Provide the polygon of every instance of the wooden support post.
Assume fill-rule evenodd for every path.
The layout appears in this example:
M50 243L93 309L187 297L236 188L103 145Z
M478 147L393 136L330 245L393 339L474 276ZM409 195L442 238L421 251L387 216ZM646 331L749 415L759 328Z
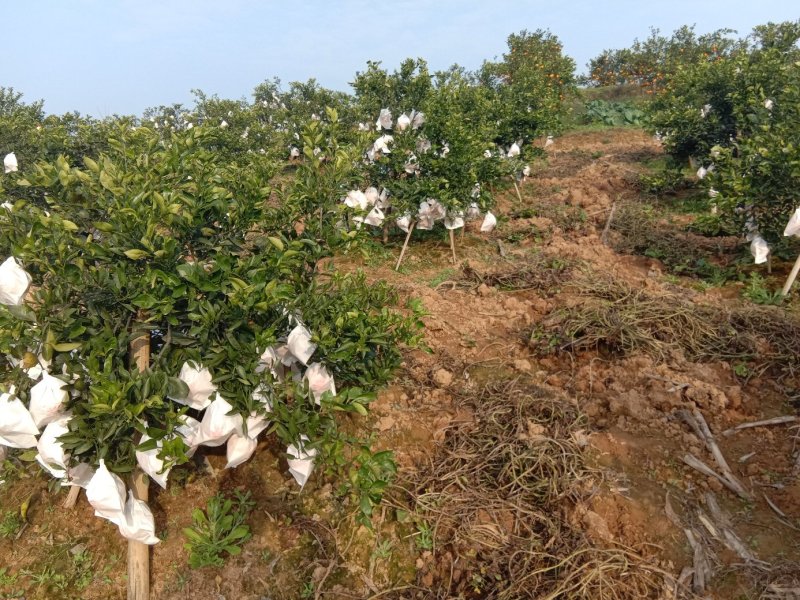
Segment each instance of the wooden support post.
M415 226L416 222L412 221L409 226L409 228L399 257L396 265L395 270L398 271L400 267L410 239L412 233Z
M81 490L80 486L74 485L69 488L68 495L63 504L64 509L70 509L75 506Z
M455 246L455 240L454 231L453 229L449 229L449 233L450 243L452 254L452 258L453 264L456 264L457 262Z
M612 205L610 213L603 231L601 235L601 242L605 245L607 245L607 238L617 206L616 201Z
M781 292L782 296L787 296L797 276L800 271L800 255L798 257L793 266L793 267Z
M150 584L149 559L149 545L137 541L129 540L128 545L128 573L127 596L128 600L148 600ZM141 373L149 368L150 358L150 331L146 331L132 341L130 347L130 358L132 367L136 367ZM148 498L149 479L137 466L131 477L130 486L135 498L146 502Z

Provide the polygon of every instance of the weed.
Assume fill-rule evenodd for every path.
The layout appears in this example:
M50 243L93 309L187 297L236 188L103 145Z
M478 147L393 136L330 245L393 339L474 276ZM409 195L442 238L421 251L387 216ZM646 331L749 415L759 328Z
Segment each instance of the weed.
M417 523L417 531L415 535L415 542L418 548L422 550L432 550L433 546L433 534L431 526L428 522L423 520Z
M392 555L393 545L391 540L387 539L379 542L373 550L372 555L373 560L386 560L390 559Z
M225 498L220 492L207 502L207 510L195 509L192 514L193 526L182 531L189 541L184 546L190 552L189 563L192 568L201 568L207 566L221 566L225 563L221 554L238 555L241 551L241 545L251 537L251 532L245 521L255 504L251 499L250 492L243 493L237 490L232 498Z
M442 283L446 281L451 280L456 273L456 269L452 268L446 268L435 275L430 281L428 285L432 288L435 288Z
M21 517L17 511L6 511L0 524L0 537L9 538L16 536L23 524Z
M783 297L780 291L770 291L766 286L766 282L762 276L756 272L752 272L747 286L743 289L742 294L744 297L757 304L768 305L778 305L782 303Z

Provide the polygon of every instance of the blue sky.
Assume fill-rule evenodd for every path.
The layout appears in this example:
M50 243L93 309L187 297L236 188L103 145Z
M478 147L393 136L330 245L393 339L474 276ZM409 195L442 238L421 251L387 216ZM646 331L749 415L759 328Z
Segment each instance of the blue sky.
M426 58L434 70L458 63L471 69L504 52L506 35L524 29L548 28L559 36L580 69L603 48L627 46L635 37L645 38L651 25L667 33L684 24L696 24L699 33L728 26L744 34L756 24L800 18L798 0L606 0L398 0L380 2L365 0L213 0L6 0L0 8L3 56L0 60L0 85L23 92L27 101L44 98L47 112L76 110L96 116L137 113L150 106L175 102L192 103L191 88L230 98L248 97L257 83L277 75L285 83L314 77L324 86L346 91L354 73L372 59L392 68L407 56Z

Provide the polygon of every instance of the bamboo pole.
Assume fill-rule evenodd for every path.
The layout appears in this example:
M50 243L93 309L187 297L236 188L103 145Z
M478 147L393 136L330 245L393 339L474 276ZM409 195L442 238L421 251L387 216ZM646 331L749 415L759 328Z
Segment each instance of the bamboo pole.
M149 561L149 546L138 541L128 540L128 579L127 596L128 600L148 600L150 584ZM149 368L150 356L150 335L147 331L130 342L130 357L132 365L142 372ZM137 466L131 477L131 489L135 498L147 502L149 482L147 477Z
M612 205L611 210L601 236L601 241L603 245L607 245L607 238L617 206L616 201Z
M797 276L800 271L800 254L794 263L793 267L781 292L782 296L787 296Z
M400 255L396 264L395 270L398 271L400 267L410 239L412 233L416 223L412 221L409 226L409 227Z
M455 240L454 231L453 229L449 229L450 246L451 246L453 264L456 264L457 262L456 252L455 247Z

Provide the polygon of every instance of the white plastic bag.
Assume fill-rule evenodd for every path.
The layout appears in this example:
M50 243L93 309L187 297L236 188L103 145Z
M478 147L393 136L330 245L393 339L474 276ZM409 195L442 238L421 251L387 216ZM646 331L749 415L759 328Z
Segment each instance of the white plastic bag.
M206 368L191 362L185 362L182 367L180 372L179 377L187 386L189 390L186 398L171 397L172 400L198 410L204 410L211 402L211 396L216 392L217 388L212 382L212 377L210 371Z
M767 110L771 111L773 109L774 105L774 101L771 99L766 99L764 102L764 106Z
M4 158L4 173L14 172L18 171L18 163L17 158L14 152L7 154Z
M550 146L554 144L554 140L552 135L548 135L545 142L544 146L545 148Z
M380 112L379 116L376 122L376 128L379 132L382 129L392 129L392 115L389 109L383 108Z
M531 169L529 165L525 165L525 166L522 171L523 178L524 177L529 177L531 173Z
M432 143L428 139L424 137L420 137L417 141L415 147L417 152L421 154L426 154L432 148Z
M290 149L290 151L289 155L290 159L294 159L299 158L300 154L300 152L298 148L293 146Z
M269 370L272 375L278 380L282 380L284 373L284 367L278 355L278 346L273 345L267 348L260 356L259 363L255 369L256 374Z
M466 212L466 220L474 220L480 217L481 213L480 209L477 203L473 202L469 206Z
M67 474L67 468L68 454L64 451L63 446L56 439L69 431L67 423L71 417L67 415L49 423L40 436L37 445L37 454L36 459L54 478L63 479Z
M404 113L397 119L397 127L400 131L404 131L408 128L411 123L410 117Z
M488 159L492 157L492 153L491 150L488 149L484 151L484 158Z
M204 414L194 441L197 445L218 446L226 442L229 436L237 430L241 430L242 418L240 414L228 415L233 409L231 405L218 394L206 410Z
M314 464L314 459L317 454L317 450L313 448L305 449L306 443L310 441L307 436L301 434L299 443L287 446L287 452L292 458L288 459L289 471L301 488L305 485L313 470Z
M786 226L783 235L786 236L796 236L800 235L800 208L798 208L793 214Z
M485 216L484 220L481 226L480 231L486 233L493 231L496 226L497 221L495 216L491 212L487 212Z
M312 363L308 368L305 374L305 379L313 396L319 405L323 394L329 392L335 396L336 392L334 379L331 373L320 363Z
M507 154L507 158L511 158L519 156L521 151L519 146L516 142L511 145Z
M753 237L750 247L751 254L753 255L755 264L762 264L766 262L770 251L768 244L761 235L758 234Z
M249 436L244 436L234 433L228 438L226 450L227 463L225 468L234 468L240 465L249 459L253 454L257 447L257 440Z
M41 381L32 387L30 391L30 413L36 426L40 428L59 418L63 413L65 405L69 397L68 393L64 388L67 384L62 380L44 371Z
M31 282L31 278L29 274L21 268L14 257L10 256L0 266L0 304L11 305L21 305Z
M411 121L411 125L413 130L419 129L425 122L425 116L423 112L419 112L412 110L410 115Z
M701 108L700 113L702 118L706 118L710 113L712 110L712 105L710 104L706 104Z
M306 365L316 349L318 345L311 343L311 333L302 325L298 324L289 334L287 340L287 346L292 355L298 359L304 365Z

